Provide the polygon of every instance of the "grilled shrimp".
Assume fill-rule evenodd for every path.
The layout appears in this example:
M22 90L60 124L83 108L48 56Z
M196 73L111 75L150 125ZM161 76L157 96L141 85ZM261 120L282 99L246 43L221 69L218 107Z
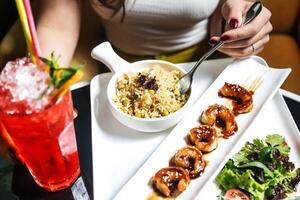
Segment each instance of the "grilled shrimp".
M226 107L222 105L215 104L210 106L202 113L201 118L201 122L204 124L211 126L215 126L218 133L220 135L225 138L227 138L235 133L238 129L238 128L237 124L235 120L235 116L231 110Z
M253 92L251 91L249 91L239 85L235 84L225 83L223 87L219 90L219 96L220 96L232 99L233 100L232 104L233 106L233 110L234 114L238 115L239 114L246 113L251 111L253 107L253 98L252 100Z
M190 183L190 179L188 174L183 168L179 167L167 167L159 170L152 178L153 187L166 197L175 196L178 192L180 193L184 191Z
M173 159L173 164L178 167L181 167L187 171L191 179L199 177L202 172L204 172L204 171L206 164L201 152L196 148L192 146L187 146L177 151Z
M199 125L201 126L191 129L188 135L188 139L191 144L201 151L206 152L210 152L217 148L217 133L215 128L211 126L207 125Z

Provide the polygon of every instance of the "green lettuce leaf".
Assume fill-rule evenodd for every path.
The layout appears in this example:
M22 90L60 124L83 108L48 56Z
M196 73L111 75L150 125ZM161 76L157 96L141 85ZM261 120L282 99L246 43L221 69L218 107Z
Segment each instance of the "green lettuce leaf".
M225 167L217 177L216 180L217 185L224 191L227 191L228 189L237 188L243 189L247 191L251 194L251 199L254 200L260 200L265 198L265 192L268 188L268 184L261 184L255 181L251 175L251 171L249 170L245 170L247 171L243 173L239 173L239 171L235 169L234 165L232 160L229 160Z
M282 136L275 134L271 135L268 135L265 140L266 143L270 146L279 150L282 155L288 155L290 151L290 147L286 144L285 140Z
M274 177L274 176L273 172L268 169L264 164L258 161L254 161L241 165L239 165L238 168L241 168L254 167L262 169L266 175L272 178Z

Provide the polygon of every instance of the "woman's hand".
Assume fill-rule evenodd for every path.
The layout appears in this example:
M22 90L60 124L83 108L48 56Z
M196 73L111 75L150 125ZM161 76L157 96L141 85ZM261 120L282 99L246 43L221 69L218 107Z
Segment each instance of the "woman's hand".
M211 44L215 44L220 40L226 42L218 50L230 56L238 58L246 57L260 52L263 50L264 46L269 40L269 33L273 30L272 26L270 22L271 13L268 9L264 7L260 13L253 21L248 24L243 26L243 22L246 13L253 3L243 0L225 0L221 1L219 6L216 10L211 19L211 37L209 41ZM224 27L225 31L222 35L222 19L225 19L226 22Z

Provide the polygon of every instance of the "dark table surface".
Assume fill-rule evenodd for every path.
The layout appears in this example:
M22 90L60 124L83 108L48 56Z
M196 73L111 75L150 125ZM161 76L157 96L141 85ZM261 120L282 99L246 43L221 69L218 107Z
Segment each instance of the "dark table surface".
M71 200L73 199L78 200L84 200L93 199L93 177L92 154L91 131L90 101L90 87L88 85L72 91L74 107L78 110L78 115L75 121L75 125L78 148L81 170L81 175L77 181L73 185L70 189L68 189L53 193L48 192L40 188L36 185L25 167L18 165L13 165L2 160L0 160L0 199L11 199L50 200L54 199ZM291 98L284 96L286 102L299 129L300 126L300 103Z

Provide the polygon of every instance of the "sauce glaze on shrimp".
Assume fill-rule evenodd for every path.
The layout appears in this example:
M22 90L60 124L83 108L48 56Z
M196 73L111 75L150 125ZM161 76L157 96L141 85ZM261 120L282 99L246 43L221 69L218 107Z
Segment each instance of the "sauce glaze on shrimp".
M241 114L243 113L247 113L251 111L253 107L253 98L252 100L253 92L251 91L249 91L241 86L237 84L235 84L225 83L223 87L219 90L219 96L228 98L233 100L232 104L233 106L233 111L235 115Z
M180 193L184 191L190 183L190 179L188 174L183 168L179 167L167 167L161 169L152 177L152 181L153 187L166 197L176 196Z
M238 129L237 123L236 123L234 114L231 110L226 107L222 105L216 104L212 105L211 105L202 113L201 117L201 121L202 123L210 126L214 126L218 132L218 134L224 138L227 138L235 133Z
M201 151L206 152L210 152L217 148L217 133L215 128L207 125L201 125L198 127L194 127L196 128L191 129L188 135L188 139L191 144Z
M192 146L187 146L177 151L173 158L171 162L176 166L178 167L182 167L184 169L188 172L190 178L193 179L199 177L204 171L206 164L206 163L201 152L196 148Z

